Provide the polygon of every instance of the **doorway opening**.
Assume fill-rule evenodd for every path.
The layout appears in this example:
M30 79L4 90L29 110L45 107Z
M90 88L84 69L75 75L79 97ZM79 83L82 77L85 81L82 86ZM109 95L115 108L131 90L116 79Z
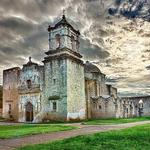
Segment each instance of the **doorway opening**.
M31 102L28 102L26 105L26 122L32 122L33 120L33 106Z

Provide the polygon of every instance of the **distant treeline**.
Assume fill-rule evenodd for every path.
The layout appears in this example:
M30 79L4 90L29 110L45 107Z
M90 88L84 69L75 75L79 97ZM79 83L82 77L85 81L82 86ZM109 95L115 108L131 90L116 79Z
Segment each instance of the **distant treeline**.
M0 86L0 108L2 108L2 86Z

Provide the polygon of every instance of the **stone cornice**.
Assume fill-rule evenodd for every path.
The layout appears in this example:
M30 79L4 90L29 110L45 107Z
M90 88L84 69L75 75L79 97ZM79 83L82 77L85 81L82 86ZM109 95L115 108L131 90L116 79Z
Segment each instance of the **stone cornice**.
M56 54L61 52L65 52L65 51L70 53L80 58L82 58L82 55L79 53L72 50L68 48L63 48L59 49L59 48L55 50L50 50L44 53L48 55Z
M35 86L31 88L28 88L24 86L25 87L19 86L18 89L18 93L21 94L35 93L40 93L41 92L40 85L39 86Z
M59 54L59 53L56 55L50 55L44 58L43 63L46 63L51 61L52 60L57 60L55 59L60 60L65 59L69 59L79 64L84 65L82 60L80 58L74 57L74 56L67 53L63 53Z

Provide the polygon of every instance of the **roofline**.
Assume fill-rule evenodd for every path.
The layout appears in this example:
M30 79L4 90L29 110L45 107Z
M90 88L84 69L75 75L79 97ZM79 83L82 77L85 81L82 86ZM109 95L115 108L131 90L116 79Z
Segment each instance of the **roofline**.
M121 97L120 95L120 98L127 98L131 99L132 98L143 98L150 97L150 95L146 95L144 96L126 96L128 97L123 96Z
M49 33L51 30L54 30L60 26L66 26L72 29L76 34L80 35L80 34L79 30L76 30L66 19L65 15L63 15L61 20L57 22L54 26L50 26L49 24L47 31L48 30ZM61 22L63 20L66 22Z
M14 68L10 68L3 70L3 72L8 71L15 70L13 69L17 70L21 70L21 68L19 67L12 67Z

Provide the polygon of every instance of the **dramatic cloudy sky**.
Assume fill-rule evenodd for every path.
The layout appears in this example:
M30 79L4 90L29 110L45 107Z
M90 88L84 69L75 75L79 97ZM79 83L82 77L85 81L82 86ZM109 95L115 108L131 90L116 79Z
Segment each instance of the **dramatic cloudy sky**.
M10 67L19 66L27 62L28 57L32 56L34 61L39 62L43 60L44 52L48 50L48 37L47 28L49 24L53 24L58 21L61 17L64 8L66 11L66 16L69 22L75 26L75 28L80 30L81 34L81 43L80 50L84 57L84 61L88 59L96 64L107 76L107 81L115 85L121 95L137 95L150 94L150 50L150 0L0 0L0 80L2 85L2 70Z

